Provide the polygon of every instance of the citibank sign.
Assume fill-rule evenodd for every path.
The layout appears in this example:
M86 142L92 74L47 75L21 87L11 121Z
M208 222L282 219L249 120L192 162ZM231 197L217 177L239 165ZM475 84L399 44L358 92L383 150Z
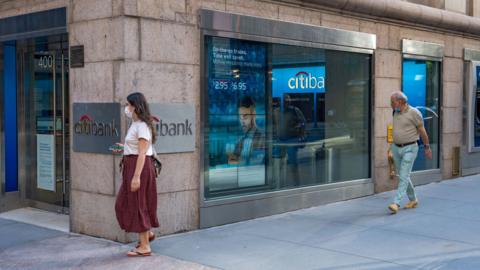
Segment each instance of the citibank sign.
M101 122L93 120L89 115L85 114L80 117L78 122L74 126L74 132L77 134L82 134L96 136L119 136L119 132L118 130L119 126L118 123L115 123L115 119L113 119L109 122Z
M282 67L272 69L272 93L273 97L282 97L286 93L326 93L326 86L325 65L318 65L318 66L314 66Z
M121 113L120 103L73 103L73 150L76 152L83 152L107 154L112 154L109 148L114 144L121 141L120 113Z
M288 87L293 90L298 89L324 89L325 85L325 78L322 76L316 76L304 71L299 71L301 72L296 73L294 77L291 77L288 81Z
M157 153L167 153L190 152L195 151L195 118L195 106L192 104L164 104L152 103L150 106L151 113L159 118L159 122L156 124L156 128L158 136L155 146Z

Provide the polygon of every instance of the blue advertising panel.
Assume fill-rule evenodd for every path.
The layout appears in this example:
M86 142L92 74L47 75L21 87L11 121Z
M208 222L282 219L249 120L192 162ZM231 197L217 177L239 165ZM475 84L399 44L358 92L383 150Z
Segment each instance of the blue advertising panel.
M208 138L209 174L208 178L210 191L216 191L265 185L265 115L266 93L266 45L255 42L215 37L206 37L207 62L208 116L209 125Z
M403 60L403 92L407 95L409 104L414 107L425 107L426 101L426 73L427 69L425 61L407 60ZM421 110L422 114L424 112Z
M257 113L265 114L265 77L266 55L266 46L262 44L253 42L231 39L209 37L210 41L207 47L209 60L208 65L209 74L208 78L209 114L226 115L224 114L237 115L237 106L241 98L245 96L251 96L255 98Z

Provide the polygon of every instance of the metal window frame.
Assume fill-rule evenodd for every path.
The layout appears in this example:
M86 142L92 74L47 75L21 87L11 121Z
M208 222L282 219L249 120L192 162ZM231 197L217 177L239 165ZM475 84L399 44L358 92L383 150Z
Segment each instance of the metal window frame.
M442 62L444 54L444 45L440 44L433 43L421 41L406 39L402 39L402 52L404 56L411 59L428 60Z
M480 164L480 151L476 151L473 141L474 140L473 131L474 127L473 122L475 96L473 91L476 87L476 74L475 64L480 64L480 51L472 49L466 48L464 50L464 87L463 91L464 95L463 102L464 107L463 118L463 131L460 162L460 170L462 176L476 174L480 173L480 168L478 164Z
M439 136L439 151L438 149L439 168L416 171L411 173L412 180L415 185L421 185L441 181L443 177L440 169L444 166L442 157L443 155L442 144L443 136L442 132L443 128L443 117L441 117L443 112L443 68L444 46L445 45L408 39L402 39L402 61L401 68L402 74L401 87L403 92L403 60L419 60L439 62L440 66L439 71L439 111L440 115L438 132Z
M22 93L23 83L23 64L21 52L21 47L27 45L23 43L28 39L67 33L67 7L61 7L59 8L24 14L0 19L0 42L9 41L17 41L17 65L16 69L17 73L17 89L19 90L17 94L17 108L22 107L25 101ZM26 195L26 174L24 169L18 165L18 191L5 193L0 192L0 199L5 202L0 208L0 212L26 206L36 206L36 202L29 200ZM19 111L17 116L18 138L18 147L17 152L22 153L26 151L25 145L23 143L26 136L24 127L24 111ZM3 192L5 188L5 183L0 180L0 186ZM24 161L26 155L22 155L19 159L20 163ZM42 208L55 211L58 209L49 209L49 205L46 205ZM5 153L1 153L3 156L0 160L4 161L4 154Z
M466 135L465 140L468 154L480 152L480 146L475 148L474 139L474 126L473 121L475 113L475 107L476 97L475 93L477 88L477 76L475 67L480 66L480 51L464 48L464 60L470 65L469 72L465 72L466 82L465 86L466 116Z
M370 105L374 104L374 58L373 53L376 48L376 36L371 34L348 31L302 24L293 23L202 9L200 13L200 55L201 92L200 139L200 184L199 195L200 217L200 228L208 227L280 213L332 202L344 200L374 194L373 178L374 168L374 162L370 162L370 178L320 185L281 190L273 190L261 193L240 195L236 195L228 198L205 199L205 175L209 169L205 167L206 161L205 137L204 132L208 128L205 117L208 110L203 105L208 101L206 95L207 88L206 84L205 61L205 36L213 36L279 44L361 53L371 55L370 72ZM374 155L374 139L372 130L374 117L372 107L370 106L369 136L370 140L369 150L372 159Z
M38 37L66 33L67 31L67 12L65 7L54 9L10 17L0 19L0 42Z
M469 78L469 83L470 89L467 89L466 104L467 108L466 109L466 114L468 123L466 127L467 133L467 148L469 153L480 152L480 146L475 147L474 140L474 130L475 128L473 123L475 107L476 96L474 93L477 87L476 72L476 68L474 67L480 66L480 61L470 61L473 67L470 71Z
M4 136L5 129L4 126L4 105L3 107L4 101L4 68L3 64L4 60L3 47L1 43L0 44L0 85L0 123L0 196L5 194L5 180L6 182L5 175L5 155L4 150L5 152L4 145L5 147Z

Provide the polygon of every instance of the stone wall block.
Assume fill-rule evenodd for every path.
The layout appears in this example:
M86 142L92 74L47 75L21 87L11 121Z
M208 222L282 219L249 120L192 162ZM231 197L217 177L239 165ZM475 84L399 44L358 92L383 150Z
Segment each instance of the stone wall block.
M200 36L199 31L196 27L169 23L158 21L141 19L141 42L142 52L141 59L145 61L156 62L191 64L199 64L200 60Z
M163 166L162 172L159 177L157 183L157 193L167 193L191 190L199 190L199 180L200 174L199 161L200 157L198 152L188 152L186 153L166 154L162 154L161 158Z
M463 105L463 82L445 82L444 84L443 97L443 101L444 107L462 107Z
M278 19L279 7L278 5L270 3L264 1L248 0L236 1L238 0L226 0L226 12L236 13L244 15L254 16L271 19Z
M94 62L124 59L124 18L119 17L114 19L105 19L80 22L71 24L69 34L70 46L77 45L84 45L85 61L86 63L90 62Z
M183 0L182 1L176 0L137 0L137 15L141 17L153 18L157 19L170 20L175 20L175 15L177 12L186 13L186 2Z
M70 68L70 89L74 90L69 92L72 102L89 102L93 101L98 102L111 102L113 99L113 66L111 62L100 62L96 63L86 63L83 68Z
M462 59L453 58L445 57L443 63L443 77L444 82L462 82L463 80L463 63L464 63Z
M462 132L462 118L463 120L462 111L463 107L459 107L455 108L444 108L443 111L443 133L458 133Z
M73 0L71 5L73 14L73 20L74 22L104 18L112 17L113 11L112 4L113 4L112 0Z
M162 194L158 196L158 216L160 224L160 233L163 235L187 231L198 228L199 224L198 195L198 190L190 191L172 193Z
M133 91L139 91L144 93L149 102L162 103L187 103L196 104L200 96L200 80L199 67L191 65L180 65L143 62L128 62L124 63L118 63L118 72L115 76L116 84L116 100L121 101L125 99L127 95Z
M279 20L284 21L288 21L298 23L309 24L318 26L321 25L321 13L303 8L299 7L279 6Z
M377 77L392 78L396 78L400 79L402 75L401 72L402 58L401 53L397 51L389 50L377 49L375 52L375 76Z
M352 18L348 17L343 17L338 15L328 14L322 14L322 19L321 17L322 25L322 26L345 30L353 31L357 31L358 32L360 28L360 21L357 19Z
M80 191L72 190L71 214L71 228L72 232L84 234L92 236L105 238L116 241L125 242L127 241L125 233L120 228L117 221L114 209L115 203L115 197L98 194L84 192Z
M391 107L390 102L390 98L392 93L396 91L400 91L401 89L401 80L396 78L375 78L375 107L378 108L380 107L385 108L389 108Z
M109 195L114 195L114 168L113 157L110 155L96 154L76 152L72 150L71 155L71 175L72 179L71 184L71 188L77 190L94 193L99 193Z

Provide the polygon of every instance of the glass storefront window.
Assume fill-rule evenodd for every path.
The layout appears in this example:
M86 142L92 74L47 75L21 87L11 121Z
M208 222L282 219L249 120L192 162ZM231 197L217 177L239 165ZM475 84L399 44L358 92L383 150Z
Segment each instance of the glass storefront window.
M5 173L5 168L4 147L5 143L4 142L4 90L4 62L3 49L3 45L4 44L0 43L0 188L3 188L0 192L4 191L4 185L5 181L4 177Z
M432 152L432 159L428 159L423 155L424 151L424 146L420 138L419 145L419 151L413 167L413 171L419 171L439 168L439 140L440 128L439 130L440 116L439 110L440 102L440 62L434 61L410 59L403 59L403 92L407 95L409 104L413 107L417 108L422 114L424 121L424 125L428 135Z
M480 66L476 66L476 86L477 86L474 93L474 115L473 119L474 123L474 139L473 143L474 147L480 147Z
M219 37L205 36L205 91L203 99L205 126L204 130L205 146L205 198L264 192L306 186L370 178L370 71L371 55L305 47L266 43Z

